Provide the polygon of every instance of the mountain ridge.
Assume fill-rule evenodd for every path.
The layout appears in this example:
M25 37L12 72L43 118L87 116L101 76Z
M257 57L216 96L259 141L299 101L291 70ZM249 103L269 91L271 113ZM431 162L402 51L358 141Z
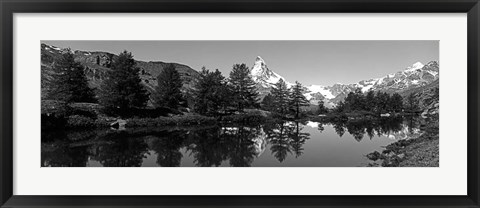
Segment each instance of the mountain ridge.
M356 83L346 84L337 83L330 86L318 85L311 85L305 86L306 93L304 95L312 104L316 104L320 101L323 101L331 107L341 101L346 97L348 93L360 88L365 94L368 90L379 91L384 91L389 93L398 92L427 85L439 79L439 67L437 61L431 61L424 65L420 62L416 62L403 70L378 78L374 78L360 81ZM258 56L253 67L255 71L252 70L252 78L256 81L258 86L262 89L261 94L265 95L270 91L265 89L275 86L273 82L283 77L267 67L265 61L259 56ZM272 79L268 76L272 74L277 76ZM289 85L293 85L288 80L284 80ZM263 73L258 73L259 70ZM263 69L257 69L261 67Z
M426 64L420 62L416 62L403 70L378 78L374 78L366 80L362 80L356 83L348 84L337 83L330 86L318 85L312 85L304 86L306 91L305 96L312 104L316 104L320 101L324 101L328 107L332 107L342 100L351 92L358 88L365 92L369 90L390 92L388 93L401 92L428 85L439 79L439 67L437 61L431 61ZM176 70L180 73L183 85L182 91L187 92L192 89L195 81L201 75L198 71L185 64L164 62L162 61L140 61L136 60L137 65L140 69L140 77L144 86L151 92L155 91L156 82L156 78L167 64L174 64ZM106 73L109 69L111 62L116 55L108 52L94 51L96 52L75 50L73 52L76 61L80 62L85 68L85 73L91 87L98 88ZM251 70L252 79L256 82L257 88L262 97L269 93L272 86L281 79L285 81L288 87L294 85L275 71L269 69L264 59L259 56L257 56ZM65 49L41 43L42 93L46 84L49 80L52 72L51 68L56 57L58 57Z

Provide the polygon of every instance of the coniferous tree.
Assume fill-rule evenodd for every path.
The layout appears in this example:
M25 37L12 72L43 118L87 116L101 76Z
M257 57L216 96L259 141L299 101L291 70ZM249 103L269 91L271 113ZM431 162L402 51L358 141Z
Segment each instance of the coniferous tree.
M389 107L390 111L395 112L401 112L403 109L403 100L402 96L397 93L394 93L391 97L389 101Z
M78 102L95 102L95 94L93 90L88 86L88 81L85 75L84 68L80 63L75 61L73 55L69 48L67 52L66 50L55 62L53 66L55 73L51 82L51 89L47 97L50 99L63 101L67 103Z
M272 97L273 95L273 100L274 112L282 116L286 116L288 112L289 108L289 91L286 84L283 80L284 79L280 79L272 88L271 91Z
M353 96L353 98L350 104L351 108L351 110L364 110L365 108L365 98L360 88L358 88L354 91Z
M234 99L234 103L236 103L238 111L243 111L244 108L257 107L258 103L258 94L255 83L251 77L249 68L244 64L235 64L230 74L230 81L233 91Z
M383 92L377 91L376 95L375 98L376 96L375 102L376 100L376 107L377 113L384 113L389 111L389 108L388 108L390 101L390 95L385 92Z
M104 107L111 112L120 114L121 115L126 115L131 108L141 108L145 107L148 100L148 94L142 85L139 75L139 70L131 53L123 50L113 61L111 65L111 70L107 71L106 77L101 86L99 100Z
M216 116L220 114L221 110L224 114L231 103L231 97L232 95L231 90L222 74L218 69L213 72L211 72L203 67L198 80L195 85L194 96L194 110L198 113L204 115L212 116Z
M266 95L263 99L261 103L261 108L264 110L269 111L273 111L275 108L274 103L274 99L271 93L270 93Z
M339 113L344 113L346 110L346 106L345 101L341 101L335 106L334 111L334 112Z
M309 102L303 94L304 92L303 86L298 82L295 82L295 85L291 87L291 92L289 95L290 106L290 110L292 111L295 118L299 118L300 114L300 108L304 106L308 106Z
M364 110L368 111L373 112L377 109L374 108L376 107L375 104L376 100L375 99L375 94L373 90L369 90L366 95L365 98Z
M318 102L318 108L317 113L320 114L324 114L328 112L328 110L325 106L323 101L322 100Z
M407 96L406 103L406 110L410 112L415 112L419 111L419 106L418 101L415 97L415 93L411 93Z
M185 104L183 96L181 91L182 83L180 75L173 64L168 64L158 76L157 81L158 85L155 89L156 92L153 96L154 103L156 107L167 107L173 109L178 109L178 107Z

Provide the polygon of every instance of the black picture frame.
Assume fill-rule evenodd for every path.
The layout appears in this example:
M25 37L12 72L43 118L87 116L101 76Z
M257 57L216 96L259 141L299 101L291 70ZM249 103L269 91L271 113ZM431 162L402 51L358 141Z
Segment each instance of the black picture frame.
M163 207L323 207L370 207L374 206L411 207L479 207L479 149L479 132L478 128L479 108L479 61L480 57L479 48L479 35L480 5L478 0L335 0L214 0L83 0L60 1L56 0L0 0L1 16L1 52L0 59L1 67L0 114L1 120L0 133L1 137L0 148L0 207ZM13 195L13 119L13 90L13 13L116 13L118 12L153 13L159 12L172 13L199 13L203 12L224 13L256 13L260 12L273 13L314 13L319 12L344 13L467 13L468 23L468 179L468 194L464 196L374 196L370 195L360 196L86 196L35 196Z

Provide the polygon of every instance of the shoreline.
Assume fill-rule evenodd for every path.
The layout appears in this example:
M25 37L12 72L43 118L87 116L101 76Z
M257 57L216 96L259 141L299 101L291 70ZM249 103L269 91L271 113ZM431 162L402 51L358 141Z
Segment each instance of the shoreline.
M372 167L380 166L385 167L439 167L439 145L438 116L432 118L429 124L425 129L423 134L416 138L405 140L400 140L386 146L384 150L381 153L377 151L372 152L366 155L367 158L374 161L367 166ZM378 160L381 164L376 163Z

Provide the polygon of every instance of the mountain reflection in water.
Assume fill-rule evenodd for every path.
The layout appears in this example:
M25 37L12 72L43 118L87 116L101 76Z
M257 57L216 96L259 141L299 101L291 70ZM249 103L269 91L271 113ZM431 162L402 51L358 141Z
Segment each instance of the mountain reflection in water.
M42 132L41 167L83 167L87 166L122 167L172 167L187 166L209 167L214 166L253 167L345 167L366 166L369 162L365 155L375 150L379 151L385 146L397 140L417 137L421 132L419 127L421 122L418 118L387 118L371 121L341 121L329 123L324 123L308 121L302 122L286 121L250 126L234 126L190 128L148 129L128 129L124 131L106 130L55 132Z

